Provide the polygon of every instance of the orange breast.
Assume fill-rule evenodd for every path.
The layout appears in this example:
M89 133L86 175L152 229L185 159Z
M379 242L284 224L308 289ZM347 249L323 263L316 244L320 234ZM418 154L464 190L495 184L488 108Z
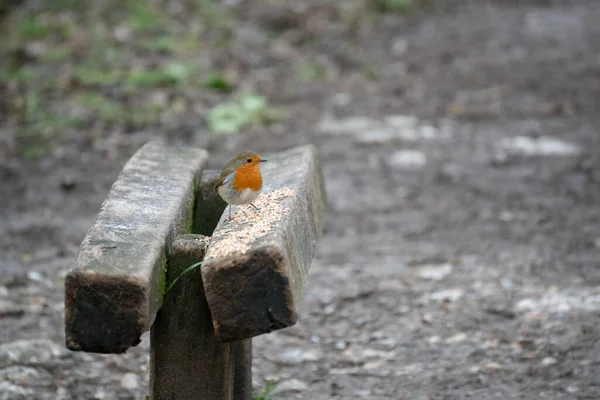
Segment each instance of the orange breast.
M236 191L240 191L246 189L250 189L254 191L259 191L262 187L262 178L259 165L241 165L237 170L233 182L233 187Z

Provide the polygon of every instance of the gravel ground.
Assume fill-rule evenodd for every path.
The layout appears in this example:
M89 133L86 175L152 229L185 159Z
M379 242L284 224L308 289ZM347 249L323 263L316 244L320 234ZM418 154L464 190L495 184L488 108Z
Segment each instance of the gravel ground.
M0 399L144 399L148 380L148 337L125 355L100 355L68 352L63 345L63 285L65 273L121 166L141 144L154 137L205 147L211 152L210 167L219 168L238 150L250 149L265 155L304 143L314 143L320 150L330 205L322 243L310 272L301 319L295 327L254 339L254 386L259 393L270 379L277 383L272 399L600 399L600 346L600 132L600 96L600 3L594 0L561 1L435 0L396 13L376 10L365 1L311 1L227 2L233 40L221 48L209 42L205 51L211 68L227 68L235 82L233 93L216 93L191 87L151 87L128 92L112 86L77 84L40 89L40 99L51 99L49 109L80 110L70 101L84 86L88 93L102 93L130 107L147 98L166 102L157 120L130 121L128 113L109 123L106 114L82 114L79 124L31 138L20 131L24 123L15 99L47 81L2 83L0 132ZM263 95L282 114L274 121L251 126L239 134L212 136L206 133L206 110L246 89ZM39 39L23 46L26 65L58 73L80 59L76 51L56 65L39 55L54 43ZM147 51L129 54L126 63L149 65L166 56ZM137 42L125 25L106 23L125 47ZM37 2L23 1L3 18L13 18L36 7ZM173 1L156 3L184 21L186 16ZM109 18L100 5L95 18ZM47 14L68 19L81 14Z

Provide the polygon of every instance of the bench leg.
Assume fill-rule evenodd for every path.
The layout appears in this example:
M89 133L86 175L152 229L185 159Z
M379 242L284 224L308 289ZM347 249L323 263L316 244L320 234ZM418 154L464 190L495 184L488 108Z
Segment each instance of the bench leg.
M239 399L233 396L233 377L234 354L229 343L220 343L215 339L211 316L204 294L200 266L184 275L166 295L162 306L151 329L150 396L151 400L222 400ZM207 245L205 237L198 235L182 235L173 242L169 256L167 276L167 282L171 282L184 270L191 265L203 259ZM240 352L248 368L240 368L245 372L250 366L250 353ZM250 389L243 385L243 391L251 390L251 375L248 374L250 381ZM241 361L234 364L240 367ZM238 397L243 400L248 397Z
M232 343L233 363L234 372L233 387L233 398L236 400L252 400L252 339L247 339Z

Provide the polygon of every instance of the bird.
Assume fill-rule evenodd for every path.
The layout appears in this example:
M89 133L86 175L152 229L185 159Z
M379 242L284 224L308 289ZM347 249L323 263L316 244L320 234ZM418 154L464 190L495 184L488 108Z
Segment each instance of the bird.
M219 177L215 186L215 190L225 202L229 203L229 216L227 221L231 221L231 209L232 205L251 204L255 209L259 210L253 203L258 197L262 188L263 181L260 169L260 164L268 160L262 159L258 154L249 151L239 153L225 165Z

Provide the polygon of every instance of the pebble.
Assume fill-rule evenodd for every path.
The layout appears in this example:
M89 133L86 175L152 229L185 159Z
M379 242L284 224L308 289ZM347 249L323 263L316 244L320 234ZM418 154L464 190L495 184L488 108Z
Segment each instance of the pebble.
M398 133L394 130L388 127L376 127L378 128L373 128L362 131L356 133L356 140L361 143L369 144L373 144L382 143L388 142L398 138Z
M331 117L327 117L322 120L317 128L322 132L332 134L346 134L358 131L362 131L370 129L378 125L378 121L365 117L355 117L357 116L340 119L336 119Z
M50 340L46 339L33 339L31 340L18 340L0 345L0 367L12 364L21 364L30 365L42 363L46 363L67 352L63 348Z
M452 265L449 263L443 263L445 264L429 265L423 265L417 268L418 270L418 276L423 279L439 281L443 279L452 273L453 269Z
M393 43L392 44L391 51L393 55L398 57L404 55L406 52L408 48L408 42L405 38L401 37L394 39Z
M468 337L467 334L463 333L459 333L455 335L446 339L445 342L448 344L457 344L462 343L466 341Z
M108 398L108 394L103 389L99 389L94 393L93 398L95 400L102 400Z
M551 357L546 357L541 361L541 365L546 367L547 366L551 366L557 364L557 360L555 358Z
M322 360L324 356L323 352L321 349L315 348L316 349L311 349L304 351L302 355L302 359L303 361L316 362Z
M336 350L343 350L347 348L347 345L345 341L336 341L334 346Z
M120 381L120 384L123 389L130 390L134 390L138 388L139 386L139 378L137 374L133 373L125 373L122 377Z
M278 383L272 393L273 394L279 394L289 392L299 392L308 390L308 385L304 382L300 380L296 379L288 379Z
M536 138L525 136L517 136L515 137L502 139L499 143L500 147L508 151L510 151L528 156L542 155L547 156L551 155L562 156L575 155L581 153L581 148L576 144L549 137L544 137Z
M381 346L387 350L392 350L397 346L397 342L395 339L389 338L384 338L382 339L377 341L376 343Z
M567 393L572 393L570 394L576 393L580 391L579 387L575 385L569 385L566 389Z
M464 292L461 288L455 288L453 289L449 289L438 291L433 293L428 297L432 300L437 301L457 301L463 296Z
M30 280L35 282L39 282L43 280L43 278L42 274L37 271L31 270L27 272L27 276Z
M14 384L4 380L0 380L0 400L4 400L27 399L34 398L36 391L32 389L27 389Z
M431 125L423 124L414 116L400 115L391 115L387 116L382 119L376 119L360 116L356 116L338 119L329 115L324 117L318 125L317 129L322 133L336 135L346 135L354 137L358 142L374 144L388 142L394 140L425 140L434 139L446 135L441 133L439 129Z
M391 115L384 118L384 122L388 125L395 128L400 129L412 129L416 128L419 124L419 120L413 116L399 115Z
M502 365L496 362L487 362L483 367L486 371L491 372L495 372L503 370L504 368Z
M427 164L427 159L424 153L416 150L401 150L391 154L387 159L388 164L392 167L399 168L404 168L408 169L421 168Z
M301 349L296 348L286 350L281 353L279 353L275 360L283 364L290 365L298 364L302 361L302 357L303 353Z
M352 346L345 350L342 354L343 358L351 362L356 363L363 363L369 360L373 359L386 360L391 360L395 358L396 353L393 351L383 351L370 348L365 348L357 344L353 344Z
M421 371L422 369L419 365L415 364L410 364L408 365L402 366L402 367L394 372L395 377L396 376L404 376L413 374Z
M42 386L46 384L50 385L53 380L52 376L46 370L40 370L30 367L18 365L13 365L0 370L0 381L5 381L10 382L19 386L25 387Z
M0 300L0 318L11 317L21 317L24 313L24 309L14 304L13 302L5 300Z

